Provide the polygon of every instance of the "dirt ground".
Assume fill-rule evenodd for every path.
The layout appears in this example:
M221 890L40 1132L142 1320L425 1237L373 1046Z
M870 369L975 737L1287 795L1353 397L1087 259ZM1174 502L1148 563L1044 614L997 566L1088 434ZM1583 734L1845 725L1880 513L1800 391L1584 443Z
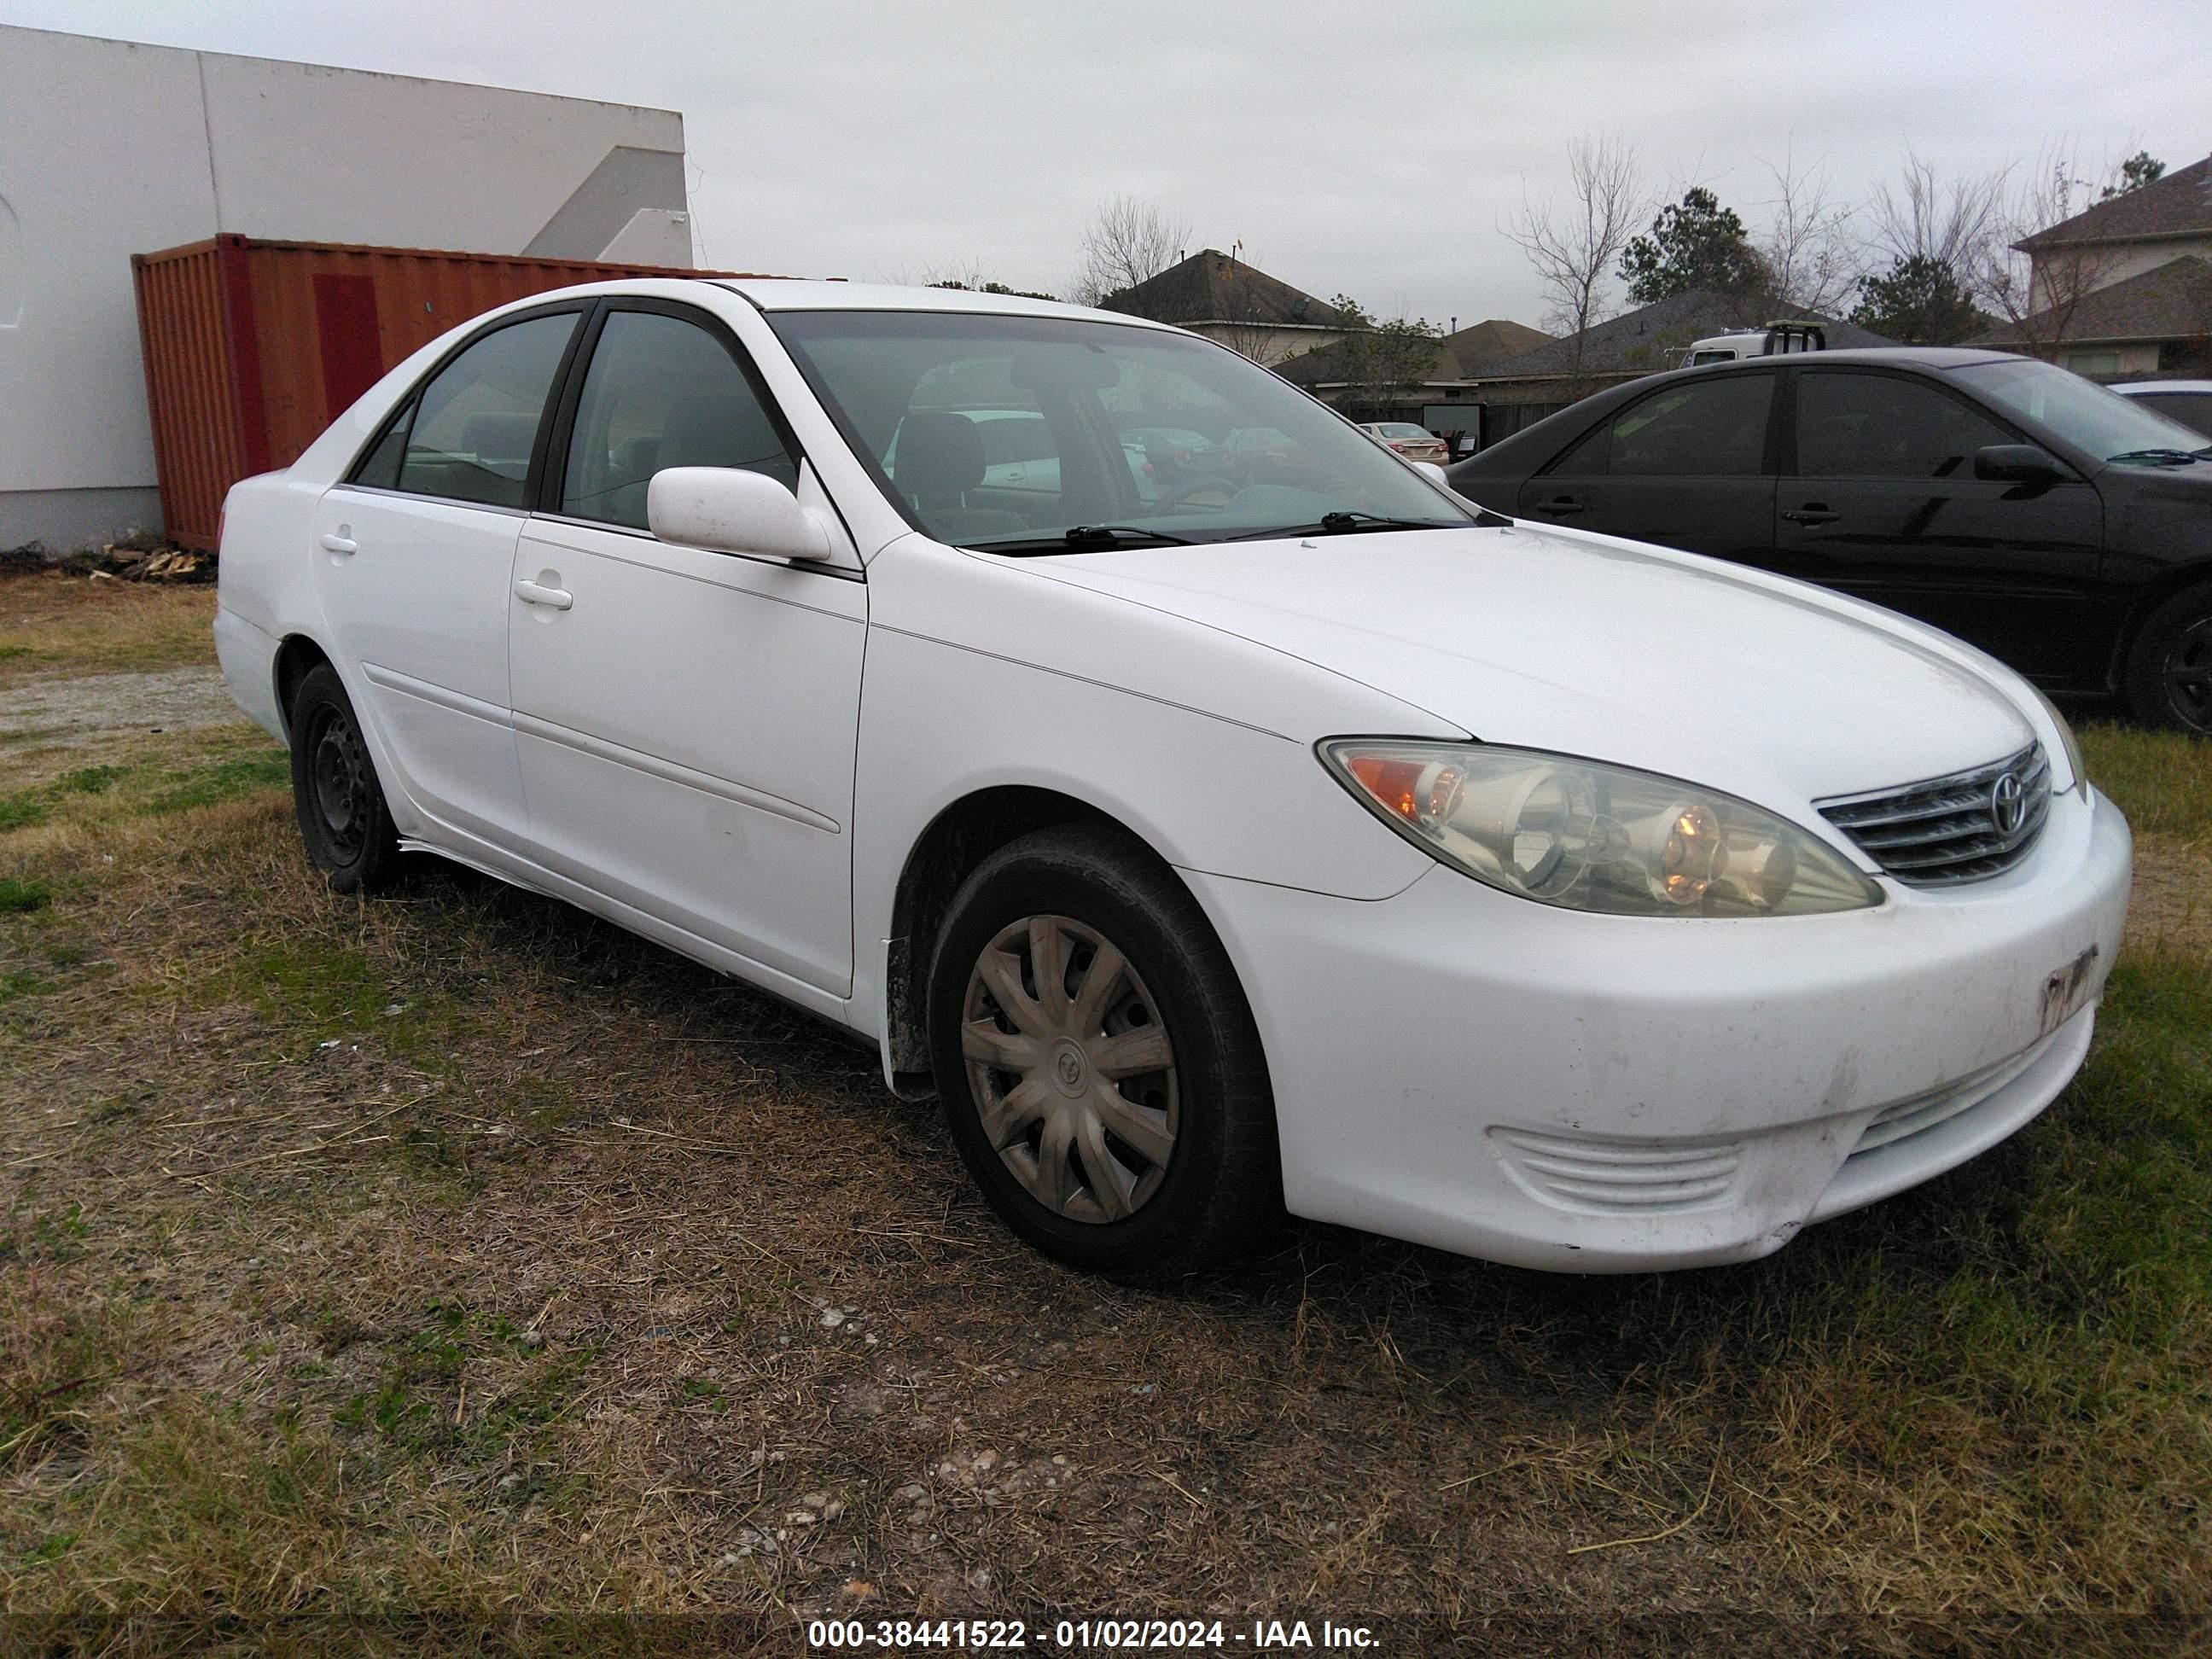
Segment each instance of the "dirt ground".
M27 896L0 945L0 1179L10 1241L0 1255L0 1583L9 1615L55 1618L59 1651L206 1638L215 1619L302 1614L498 1620L520 1610L665 1614L665 1626L583 1626L582 1644L793 1648L807 1618L1155 1614L1389 1619L1390 1653L1850 1652L2164 1651L2204 1632L2212 1561L2204 1311L2189 1276L2153 1308L2093 1237L2119 1152L2097 1094L1949 1178L1808 1234L1773 1261L1705 1274L1593 1280L1519 1273L1322 1227L1289 1225L1248 1271L1160 1293L1068 1273L1012 1243L972 1193L937 1119L884 1091L872 1056L757 995L566 908L428 861L395 899L334 899L306 871L264 737L238 726L205 665L20 681L0 690L8 798L38 805L0 865ZM2136 951L2200 978L2209 959L2199 852L2149 856ZM507 1628L501 1650L583 1650Z

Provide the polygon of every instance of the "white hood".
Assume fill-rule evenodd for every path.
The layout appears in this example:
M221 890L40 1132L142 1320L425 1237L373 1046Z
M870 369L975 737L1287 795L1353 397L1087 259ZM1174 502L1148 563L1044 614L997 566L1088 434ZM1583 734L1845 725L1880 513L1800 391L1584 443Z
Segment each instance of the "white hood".
M1107 551L1039 562L1057 579L1164 610L1328 668L1457 725L1482 740L1581 755L1666 773L1774 805L1898 785L1984 764L2022 748L2037 732L1986 659L1908 619L1785 579L1613 538L1518 526Z

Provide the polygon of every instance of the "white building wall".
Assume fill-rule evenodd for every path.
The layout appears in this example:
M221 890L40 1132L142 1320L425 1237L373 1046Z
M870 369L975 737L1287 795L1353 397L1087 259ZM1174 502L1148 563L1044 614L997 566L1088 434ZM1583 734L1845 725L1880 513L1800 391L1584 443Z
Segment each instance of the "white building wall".
M2191 238L2170 237L2150 240L2109 243L2084 250L2063 248L2032 259L2030 307L2039 311L2054 303L2052 287L2094 291L2136 276L2186 255L2212 259L2212 234Z
M429 247L690 266L693 261L684 178L682 118L677 112L516 91L0 27L0 549L37 538L55 549L158 525L158 501L129 257L231 232L263 239Z

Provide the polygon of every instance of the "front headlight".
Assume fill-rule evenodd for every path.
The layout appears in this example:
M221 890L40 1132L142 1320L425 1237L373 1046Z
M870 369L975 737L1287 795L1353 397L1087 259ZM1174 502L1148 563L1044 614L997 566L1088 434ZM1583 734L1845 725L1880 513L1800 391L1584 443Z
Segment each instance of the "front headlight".
M1320 756L1354 795L1391 827L1444 862L1501 890L1565 908L1612 915L1729 917L1810 915L1866 908L1881 902L1881 890L1819 839L1748 802L1656 775L1542 752L1429 741L1346 738L1322 743Z
M2031 684L2027 687L2035 697L2059 737L2061 747L2069 775L2069 788L2087 799L2089 784L2077 738L2067 719L2046 695Z

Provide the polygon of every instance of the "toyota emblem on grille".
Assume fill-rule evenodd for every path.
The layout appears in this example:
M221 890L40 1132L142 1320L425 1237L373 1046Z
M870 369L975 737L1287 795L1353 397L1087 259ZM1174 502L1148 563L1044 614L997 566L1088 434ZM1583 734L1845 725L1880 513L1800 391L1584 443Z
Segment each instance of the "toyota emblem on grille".
M1994 826L2001 836L2008 838L2018 831L2026 816L2027 805L2022 781L2015 772L2007 771L1997 778L1990 791L1990 809Z

